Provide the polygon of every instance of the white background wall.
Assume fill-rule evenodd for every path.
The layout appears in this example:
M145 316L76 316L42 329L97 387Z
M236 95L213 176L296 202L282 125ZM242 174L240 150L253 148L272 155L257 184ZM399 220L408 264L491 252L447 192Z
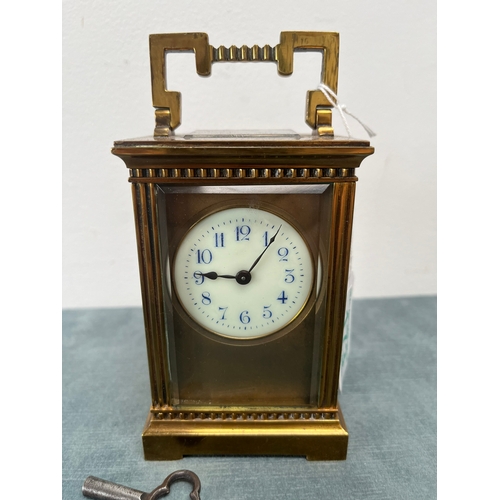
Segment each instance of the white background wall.
M141 305L131 196L127 170L121 160L109 154L114 140L153 134L154 112L151 103L148 34L155 33L206 31L212 45L277 45L281 30L339 31L340 35L339 99L378 133L372 142L377 152L363 162L359 170L353 239L354 297L379 297L436 293L436 9L434 0L411 0L256 1L203 0L180 2L153 0L64 0L63 11L63 307L97 307ZM178 134L200 129L277 129L290 128L303 133L310 133L304 121L305 93L319 84L321 57L316 54L295 54L294 74L288 78L279 78L274 63L214 64L211 78L201 78L196 74L193 54L168 55L168 87L183 92L183 121ZM350 121L354 137L368 138L363 129L354 120ZM339 118L335 117L337 134L346 135Z

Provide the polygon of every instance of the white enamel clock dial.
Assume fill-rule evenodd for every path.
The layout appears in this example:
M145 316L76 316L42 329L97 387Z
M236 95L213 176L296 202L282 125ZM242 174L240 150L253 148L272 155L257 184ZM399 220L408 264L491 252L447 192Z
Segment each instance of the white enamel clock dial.
M279 216L264 210L249 208L230 208L211 214L193 226L181 242L175 256L173 277L177 295L183 307L193 320L209 331L229 338L246 339L262 337L280 330L297 317L309 298L314 279L313 263L307 244L295 228Z

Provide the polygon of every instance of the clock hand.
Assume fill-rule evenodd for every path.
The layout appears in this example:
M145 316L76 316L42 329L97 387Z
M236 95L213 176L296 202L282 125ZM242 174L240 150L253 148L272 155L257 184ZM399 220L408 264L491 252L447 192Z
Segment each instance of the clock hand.
M270 240L268 244L264 250L255 261L250 268L248 272L250 273L256 265L260 260L269 247L275 240L275 239L279 232L282 226L281 224L280 226L275 234Z
M235 279L237 278L235 276L227 275L219 275L215 272L210 272L208 273L200 273L200 275L209 279L214 280L218 278Z
M239 285L245 285L249 283L251 279L251 276L249 272L245 270L238 272L236 276L228 275L219 275L215 272L204 273L198 272L196 277L198 278L202 276L207 278L211 280L215 280L218 278L235 279Z

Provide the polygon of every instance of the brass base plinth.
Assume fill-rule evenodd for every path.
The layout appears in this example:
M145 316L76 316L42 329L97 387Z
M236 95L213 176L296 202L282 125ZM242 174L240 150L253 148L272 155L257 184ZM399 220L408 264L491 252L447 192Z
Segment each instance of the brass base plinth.
M347 452L348 433L340 410L316 413L260 413L236 414L172 412L158 416L157 412L150 412L143 434L144 455L146 460L178 460L185 456L202 455L245 455L304 456L309 460L345 460Z

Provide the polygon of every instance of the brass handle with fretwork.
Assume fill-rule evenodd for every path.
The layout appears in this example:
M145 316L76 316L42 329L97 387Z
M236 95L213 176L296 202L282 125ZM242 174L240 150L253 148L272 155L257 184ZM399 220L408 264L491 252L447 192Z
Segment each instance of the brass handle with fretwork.
M219 62L276 62L279 75L288 76L293 73L293 51L321 51L323 55L322 63L321 82L337 93L339 48L339 34L332 32L280 32L280 43L273 47L266 45L262 47L255 45L251 47L244 45L240 47L232 46L228 48L222 46L215 48L209 44L208 35L204 33L158 34L150 35L150 53L153 103L155 110L156 123L154 136L168 136L181 124L181 92L166 89L166 52L194 51L197 73L202 76L210 76L212 63ZM320 135L333 135L332 121L332 105L321 90L308 90L306 98L306 123Z

